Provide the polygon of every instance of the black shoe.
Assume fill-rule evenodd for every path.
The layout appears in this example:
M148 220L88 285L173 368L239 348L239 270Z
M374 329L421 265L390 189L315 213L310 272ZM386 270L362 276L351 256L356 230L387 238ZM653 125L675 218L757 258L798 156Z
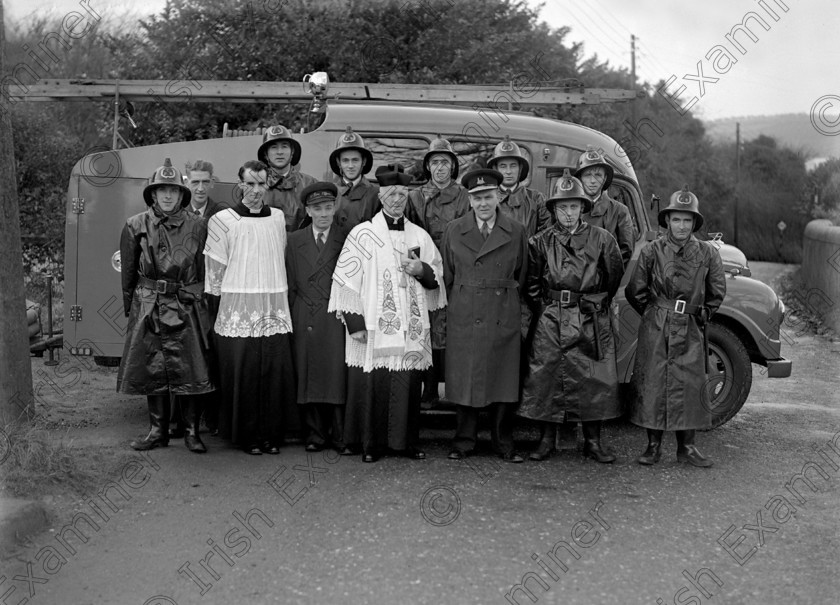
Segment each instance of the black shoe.
M348 456L355 455L356 451L355 453L350 447L344 446L339 452L340 457L341 456Z
M264 442L260 450L264 453L272 455L279 455L280 451L278 446L270 444L269 442Z
M697 448L697 447L693 445L685 445L677 449L677 460L680 462L686 462L697 467L707 468L713 466L713 461L703 456Z
M533 461L543 461L549 459L555 452L556 454L556 449L552 447L550 448L543 448L541 445L536 451L529 453L529 459Z
M637 458L637 463L644 465L652 465L658 463L661 457L661 443L655 442L657 443L650 443L642 455Z
M145 437L136 439L130 442L130 447L135 450L140 451L145 451L160 447L167 447L170 439L161 435L156 435L151 432Z
M447 457L451 460L461 460L467 457L467 454L461 450L457 449L452 449L449 453Z
M306 445L305 450L307 452L318 452L323 450L323 447L319 445L312 443L310 443Z
M600 463L611 463L616 460L616 456L609 451L601 447L600 443L596 441L586 441L584 445L583 452L584 456L595 460Z
M525 460L519 453L514 450L509 451L500 455L503 461L511 463L523 463Z
M426 460L426 453L419 449L414 447L411 447L406 449L403 453L404 456L416 460Z
M192 434L191 432L187 432L184 436L184 441L186 446L188 450L194 453L206 453L207 449L205 445L201 440L198 434Z
M261 448L257 445L252 445L245 448L244 449L245 452L251 455L260 455L263 453L262 452Z
M377 461L379 457L376 455L370 453L366 453L362 455L362 462L365 463L373 463Z

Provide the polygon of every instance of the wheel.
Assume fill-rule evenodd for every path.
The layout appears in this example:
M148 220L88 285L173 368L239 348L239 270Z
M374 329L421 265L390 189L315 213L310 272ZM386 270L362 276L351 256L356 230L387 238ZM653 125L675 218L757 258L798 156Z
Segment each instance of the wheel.
M708 391L703 403L712 414L712 429L722 425L738 413L749 395L752 381L752 367L748 352L736 334L722 325L711 323L708 327L709 353L709 374L707 383Z

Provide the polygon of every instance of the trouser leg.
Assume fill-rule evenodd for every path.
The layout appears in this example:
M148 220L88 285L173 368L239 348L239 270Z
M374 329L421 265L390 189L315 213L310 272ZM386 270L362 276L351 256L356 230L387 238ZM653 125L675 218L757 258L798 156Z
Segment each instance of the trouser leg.
M468 406L458 405L456 409L456 420L457 424L455 437L452 445L454 450L458 450L464 453L471 453L476 448L478 425L478 421L479 409Z

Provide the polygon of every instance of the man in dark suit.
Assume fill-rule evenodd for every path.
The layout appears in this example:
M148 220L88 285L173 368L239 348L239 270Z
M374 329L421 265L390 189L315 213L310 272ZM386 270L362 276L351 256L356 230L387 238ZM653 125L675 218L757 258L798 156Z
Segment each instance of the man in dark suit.
M317 452L330 445L344 455L351 453L345 446L343 439L347 379L345 361L345 327L335 314L327 311L331 288L332 276L347 233L334 223L337 191L336 185L325 182L316 182L306 187L301 193L301 202L312 224L289 234L285 259L292 319L295 362L297 379L297 403L305 406L305 419L307 427L306 451Z
M512 431L513 413L519 399L520 367L520 295L527 274L528 244L525 226L499 210L499 186L504 178L497 170L481 169L468 172L461 181L469 193L471 212L451 222L445 232L441 249L448 302L446 334L447 352L445 366L446 398L457 405L457 428L449 459L460 460L472 453L476 447L479 410L486 409L489 414L493 449L505 462L521 463L525 459L515 451Z

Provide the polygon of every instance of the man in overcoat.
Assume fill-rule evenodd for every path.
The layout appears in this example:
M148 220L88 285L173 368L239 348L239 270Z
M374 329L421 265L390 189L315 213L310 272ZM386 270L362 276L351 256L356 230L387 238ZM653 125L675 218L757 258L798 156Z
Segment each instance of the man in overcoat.
M705 329L710 318L721 305L726 293L725 272L717 249L710 243L697 240L692 234L704 225L697 196L686 187L672 194L669 205L658 214L659 225L667 229L666 235L648 244L641 252L634 272L625 289L627 300L642 317L635 357L633 380L636 394L630 417L631 422L648 430L648 447L638 459L639 464L650 465L660 461L663 430L676 430L678 461L701 467L712 466L712 461L702 455L695 445L695 430L711 429L711 408L709 404L708 351Z
M300 171L298 167L301 157L301 146L289 129L282 125L272 125L263 134L263 141L257 152L257 159L269 167L267 189L264 195L264 205L282 210L286 221L286 230L290 232L300 229L306 216L300 200L303 189L315 182L315 178Z
M627 207L609 196L608 191L613 179L614 171L602 153L590 147L579 158L576 171L574 176L582 182L585 192L591 203L591 209L582 217L587 223L607 230L617 241L625 269L631 258L635 242L634 229L630 213Z
M373 157L363 138L347 126L346 132L339 137L335 150L329 155L329 166L337 176L338 195L335 222L348 232L362 222L371 220L382 207L379 197L379 185L369 182L366 176L373 167Z
M600 445L600 421L622 416L622 409L619 401L615 343L610 322L610 303L618 289L623 270L619 249L611 234L581 220L581 212L589 209L590 203L579 180L571 176L567 170L557 184L546 206L557 217L554 226L529 239L528 277L525 293L535 311L537 322L534 341L529 356L530 371L526 379L519 415L542 423L542 437L538 449L530 455L531 460L546 460L554 451L557 424L568 420L581 422L585 438L584 455L603 463L613 462L616 457Z
M527 179L530 169L530 164L518 145L505 135L504 140L497 144L492 157L486 167L500 171L504 179L499 186L500 198L499 209L508 216L515 219L525 226L528 238L551 225L551 217L545 206L545 197L541 192L529 188L521 183Z
M307 428L306 451L317 452L330 445L339 452L347 454L343 438L345 411L347 372L345 364L345 326L334 314L327 311L333 274L347 234L333 222L336 205L337 188L333 183L317 182L303 189L302 202L312 224L289 235L285 260L293 327L293 337L297 383L297 402L305 407L304 417Z
M184 186L180 173L167 158L163 166L156 170L142 194L149 209L128 219L121 235L120 244L122 287L125 314L129 318L125 344L117 377L117 389L120 393L146 395L151 427L146 437L131 442L132 449L145 450L168 445L171 395L180 397L185 425L185 444L192 452L203 453L206 449L199 436L200 407L197 396L215 390L208 369L209 318L204 300L204 258L202 253L207 235L206 221L184 211L190 200L190 190Z
M492 447L507 462L523 462L524 458L515 451L512 432L513 411L519 399L521 329L520 324L520 293L527 275L528 247L525 226L498 210L499 200L498 188L504 177L495 170L481 169L467 173L461 181L469 193L472 211L451 223L445 232L442 247L444 277L448 298L446 376L447 400L457 404L457 428L449 458L459 460L473 452L476 445L479 410L486 409L490 416Z
M422 161L424 176L428 179L425 184L409 192L409 200L406 210L406 217L429 233L436 247L440 250L444 232L449 223L467 213L470 209L469 198L465 188L456 180L459 172L458 158L448 140L439 137L431 141L429 148ZM423 401L431 401L437 400L438 384L444 379L446 322L446 309L440 309L431 314L432 332L433 366L425 372Z

